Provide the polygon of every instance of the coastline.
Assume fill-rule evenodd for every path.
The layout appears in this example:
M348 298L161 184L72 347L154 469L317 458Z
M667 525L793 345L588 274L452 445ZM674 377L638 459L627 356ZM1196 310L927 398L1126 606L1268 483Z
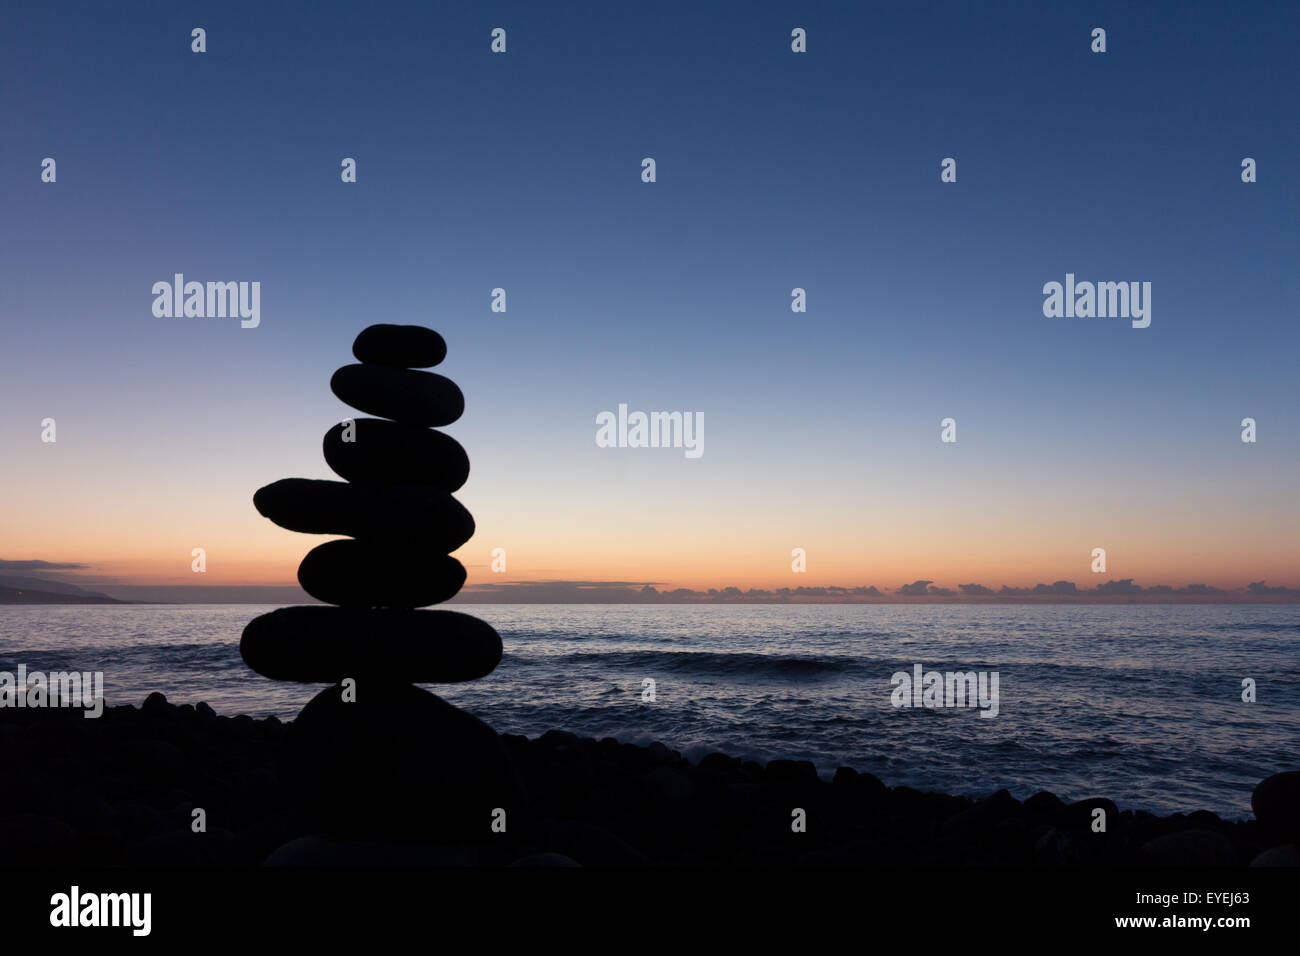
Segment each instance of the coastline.
M1255 790L1256 819L1229 821L1207 811L1159 816L1120 808L1102 796L1067 804L1044 790L1020 802L1004 791L975 799L888 785L872 775L843 767L824 781L808 761L770 760L765 766L714 752L694 764L660 743L643 746L552 730L535 738L500 735L530 802L510 820L504 834L488 830L455 846L385 841L338 841L322 835L281 781L280 767L289 725L276 718L221 717L206 705L174 705L153 693L140 706L106 706L98 719L87 719L79 709L0 709L0 761L16 771L0 794L0 838L23 865L33 851L44 864L128 866L390 865L775 866L1197 866L1298 865L1296 774L1277 774ZM418 815L422 808L395 806L392 813ZM195 832L196 810L202 810L205 832ZM1096 831L1099 810L1104 814L1105 832Z

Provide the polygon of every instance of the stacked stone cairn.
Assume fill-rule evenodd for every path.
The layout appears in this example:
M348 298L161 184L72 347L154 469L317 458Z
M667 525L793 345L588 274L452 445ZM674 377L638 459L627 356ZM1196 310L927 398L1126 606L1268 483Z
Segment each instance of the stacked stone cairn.
M432 427L452 424L463 414L464 398L454 381L423 369L441 363L447 346L437 331L417 326L373 325L358 334L352 350L359 363L338 368L329 384L339 400L373 417L342 421L324 435L324 460L345 482L289 478L264 486L253 496L256 510L283 528L299 532L350 536L314 547L301 561L297 577L305 592L326 604L284 607L250 621L239 646L247 666L273 680L333 684L310 701L291 725L284 764L290 787L327 832L341 837L465 842L491 838L493 820L521 805L522 795L500 739L490 726L414 684L470 681L488 675L501 659L502 643L490 625L470 615L444 610L418 610L453 597L465 582L466 570L451 554L472 536L475 525L470 513L451 495L468 479L469 459L458 441Z

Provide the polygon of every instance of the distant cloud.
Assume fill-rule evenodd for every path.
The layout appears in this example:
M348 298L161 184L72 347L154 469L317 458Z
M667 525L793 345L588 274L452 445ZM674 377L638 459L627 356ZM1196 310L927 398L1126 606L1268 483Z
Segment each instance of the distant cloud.
M914 601L919 598L958 602L1073 603L1092 601L1110 603L1134 601L1159 603L1206 599L1220 601L1290 603L1300 600L1300 589L1268 586L1263 581L1230 591L1200 583L1178 588L1163 584L1144 589L1131 579L1112 580L1090 589L1082 589L1074 582L1062 580L1028 587L1003 586L997 590L978 583L961 584L951 589L922 578L887 592L875 586L805 586L768 589L730 586L700 590L681 587L662 591L652 582L600 581L520 581L469 585L453 600L468 603L611 603L650 604L773 603L884 601Z
M1192 584L1185 587L1179 588L1168 585L1156 585L1145 589L1145 593L1151 595L1205 596L1225 595L1231 593L1223 589L1209 586L1204 584ZM1295 594L1300 593L1291 589L1281 588L1278 593L1289 594Z
M1095 593L1103 595L1136 595L1143 592L1143 587L1133 584L1133 579L1112 580L1098 586L1094 589Z
M1076 584L1070 581L1058 580L1051 585L1039 584L1034 588L1034 594L1074 595L1079 593Z
M910 584L904 585L897 589L896 593L901 596L926 596L928 593L928 586L934 582L927 580L918 580Z
M1032 588L1015 588L1004 586L997 592L998 596L1003 597L1050 596L1078 596L1084 592L1080 592L1074 582L1059 580L1050 585L1040 583Z
M638 603L657 602L664 594L656 589L653 582L597 581L560 581L489 583L476 585L462 590L455 600L504 603Z
M12 560L0 559L0 570L15 571L49 571L78 570L89 569L89 565L77 563L70 563L50 562L42 560Z
M1251 594L1260 595L1293 596L1300 596L1300 589L1296 589L1279 586L1267 586L1264 581L1251 582L1247 589Z

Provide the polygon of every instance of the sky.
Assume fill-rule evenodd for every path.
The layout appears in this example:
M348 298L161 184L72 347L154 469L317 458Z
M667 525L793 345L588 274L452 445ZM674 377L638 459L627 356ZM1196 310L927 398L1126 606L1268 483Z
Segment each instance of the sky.
M1300 90L1294 65L1300 8L1273 4L903 4L753 3L626 4L38 4L0 10L0 501L0 560L78 564L67 580L130 585L292 585L299 558L322 539L277 528L252 508L253 491L282 477L332 478L319 448L324 431L350 413L327 386L361 328L376 321L430 325L449 342L443 372L465 391L467 414L447 430L468 449L473 471L459 496L479 528L458 553L473 586L609 580L698 589L977 583L1021 588L1052 581L1300 586L1299 406L1295 384ZM152 286L179 273L194 281L260 281L260 320L155 316ZM1151 282L1151 322L1044 316L1044 286L1076 280ZM619 408L703 415L704 450L598 447L596 416ZM357 182L340 181L343 158L356 159ZM957 182L940 181L943 158L956 159ZM206 53L191 52L192 28L206 30ZM1106 29L1106 53L1091 52L1093 28ZM1242 182L1242 158L1256 160L1257 182ZM940 441L942 419L956 420L956 442ZM506 289L506 312L491 311L492 289ZM792 52L792 29L806 30L807 52ZM805 289L807 312L792 312L792 289ZM490 50L495 27L506 30L506 53ZM1106 574L1092 571L1094 548L1106 549ZM1244 417L1256 420L1256 442L1241 441ZM202 579L190 568L197 547L207 552ZM42 182L43 158L56 160L56 182ZM642 182L643 158L655 159L655 182Z

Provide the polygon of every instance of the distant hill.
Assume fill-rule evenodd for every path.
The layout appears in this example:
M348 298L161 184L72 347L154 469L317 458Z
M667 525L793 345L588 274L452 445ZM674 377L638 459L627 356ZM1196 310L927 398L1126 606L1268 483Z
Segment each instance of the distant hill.
M0 574L0 587L13 589L38 591L57 594L68 594L101 597L106 596L98 592L92 592L78 586L53 579L32 577L4 574Z
M78 604L128 604L133 602L122 601L92 592L71 593L18 588L0 585L0 605L15 604Z
M308 604L319 603L298 586L217 585L119 585L103 585L105 592L127 603L202 604Z

